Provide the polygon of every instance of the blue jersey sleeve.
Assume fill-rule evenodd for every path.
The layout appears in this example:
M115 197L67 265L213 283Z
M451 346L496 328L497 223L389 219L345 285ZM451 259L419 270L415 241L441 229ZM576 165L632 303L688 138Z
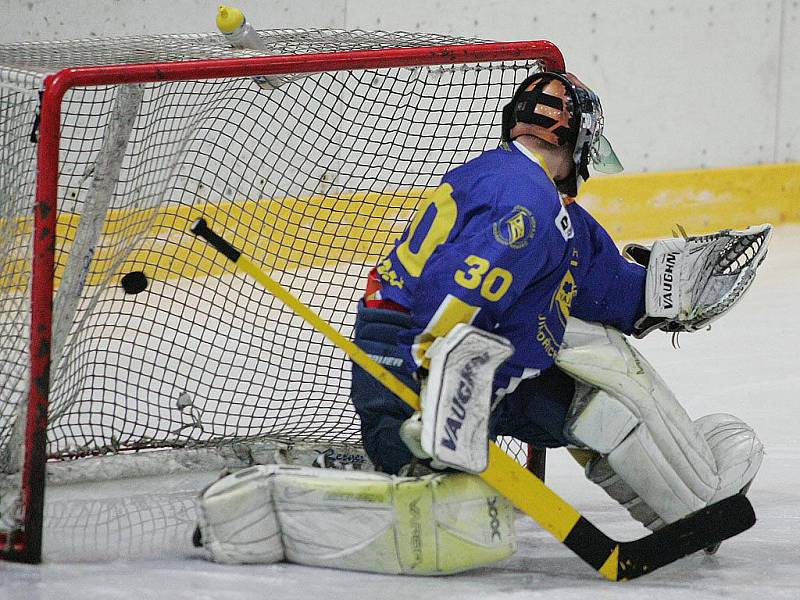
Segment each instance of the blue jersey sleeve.
M645 312L645 291L646 269L637 264L627 261L620 253L609 234L586 210L576 204L569 206L573 222L580 235L579 239L586 250L582 253L590 259L580 284L580 292L572 305L571 314L583 320L598 322L612 326L626 334L632 333L636 322Z

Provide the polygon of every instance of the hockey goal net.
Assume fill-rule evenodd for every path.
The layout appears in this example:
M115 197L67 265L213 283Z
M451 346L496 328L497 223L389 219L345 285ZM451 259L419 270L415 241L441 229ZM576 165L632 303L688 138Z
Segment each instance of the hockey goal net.
M0 507L0 556L36 562L40 556L45 470L65 463L78 479L96 476L72 459L105 461L101 477L121 477L126 463L152 464L177 452L231 456L247 465L266 451L287 456L306 447L320 460L360 462L358 419L348 402L349 364L344 354L187 231L192 221L201 216L345 335L349 336L366 273L403 229L414 211L448 169L497 144L501 104L532 70L564 67L558 49L546 42L498 43L419 34L321 30L261 31L271 55L230 49L221 35L183 35L0 46Z

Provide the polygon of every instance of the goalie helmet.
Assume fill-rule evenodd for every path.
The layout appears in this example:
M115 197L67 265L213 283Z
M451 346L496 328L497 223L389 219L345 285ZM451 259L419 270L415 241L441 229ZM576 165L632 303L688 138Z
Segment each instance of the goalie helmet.
M575 197L581 182L589 178L588 166L590 162L595 170L606 173L619 173L622 167L608 140L603 135L603 118L602 107L598 96L571 73L542 72L530 76L519 86L512 99L503 109L502 139L507 142L521 135L531 135L557 147L568 146L573 149L573 169L567 179L555 182L560 192Z

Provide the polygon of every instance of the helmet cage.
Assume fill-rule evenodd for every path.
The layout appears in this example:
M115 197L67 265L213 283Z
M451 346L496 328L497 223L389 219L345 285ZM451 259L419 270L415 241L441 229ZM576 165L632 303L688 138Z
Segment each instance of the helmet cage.
M596 170L606 173L620 172L622 167L608 140L602 135L604 122L602 107L598 96L573 75L569 73L544 72L535 74L525 79L515 93L511 101L503 108L502 139L507 142L511 140L511 131L519 122L537 126L537 132L532 134L558 147L573 143L573 170L567 179L557 182L560 191L571 196L576 196L580 182L589 178L588 166L590 162ZM542 105L567 113L568 126L547 130L555 121L544 116L536 109ZM565 107L560 99L542 91L545 84L555 79L562 82L569 95ZM541 85L535 83L541 79Z

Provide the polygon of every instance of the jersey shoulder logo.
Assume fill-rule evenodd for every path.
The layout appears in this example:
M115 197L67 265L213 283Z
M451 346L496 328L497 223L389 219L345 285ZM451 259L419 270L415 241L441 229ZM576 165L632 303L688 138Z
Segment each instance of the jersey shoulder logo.
M520 205L516 205L512 211L501 219L493 224L493 233L497 242L517 250L526 247L531 238L534 236L536 229L536 222L534 217L530 210Z

